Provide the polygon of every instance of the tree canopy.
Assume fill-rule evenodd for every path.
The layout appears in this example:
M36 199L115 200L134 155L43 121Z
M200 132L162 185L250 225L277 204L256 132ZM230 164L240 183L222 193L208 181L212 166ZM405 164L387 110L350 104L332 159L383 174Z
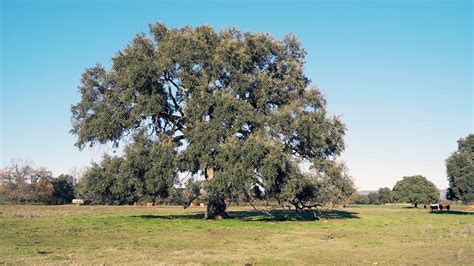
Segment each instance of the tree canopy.
M435 185L424 177L420 175L410 176L405 177L401 180L396 183L393 189L393 194L395 199L400 202L408 202L414 204L416 208L418 203L433 203L439 201L439 192Z
M449 183L448 198L461 200L465 203L474 202L474 134L471 134L466 137L458 140L458 150L449 156L450 157L446 160L447 174Z
M354 203L357 204L369 204L371 203L369 198L368 195L366 195L358 194L354 199Z
M370 203L371 204L380 204L380 201L378 192L370 192L367 196Z
M338 180L333 186L351 183L350 179L336 159L343 150L345 126L338 117L327 115L326 101L319 89L311 86L303 71L306 52L296 37L290 33L280 41L265 33L251 33L233 29L224 29L219 32L208 26L190 27L171 29L160 23L150 25L150 34L137 34L130 44L113 57L111 69L106 69L99 64L84 71L79 89L82 99L72 107L72 133L77 136L77 146L81 149L87 145L110 143L117 147L126 142L125 155L121 158L105 157L103 164L94 164L89 173L97 178L118 178L123 181L107 189L138 191L139 195L157 198L167 195L170 187L178 182L177 177L179 172L205 176L202 186L208 200L208 214L210 218L221 216L225 209L225 202L251 201L257 197L289 202L296 208L314 207L321 203L314 192L323 181L330 179ZM303 161L311 165L314 172L310 175L304 175L298 165ZM340 196L347 194L350 189L338 188ZM113 164L108 168L105 164Z
M53 179L51 172L44 168L34 168L30 161L22 160L16 160L0 171L0 188L3 199L8 201L27 202L44 202L49 199L53 191L52 179Z
M67 204L71 203L75 196L75 189L76 181L75 181L73 176L68 174L62 174L52 180L52 183L53 187L51 203L58 204Z
M386 187L382 188L379 188L377 192L378 194L378 201L382 204L389 203L393 202L393 194L390 188Z

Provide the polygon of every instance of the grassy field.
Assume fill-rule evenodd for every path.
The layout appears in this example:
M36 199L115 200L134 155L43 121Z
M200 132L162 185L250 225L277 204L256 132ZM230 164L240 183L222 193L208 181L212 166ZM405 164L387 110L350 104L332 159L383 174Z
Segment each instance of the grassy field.
M326 218L319 221L281 221L269 219L247 208L230 208L233 219L215 221L201 220L204 208L183 209L179 207L87 206L56 206L0 205L0 263L55 264L85 263L168 264L297 264L374 263L383 264L403 263L446 264L474 264L474 215L463 211L460 206L450 213L434 214L425 210L396 206L354 206L325 213Z

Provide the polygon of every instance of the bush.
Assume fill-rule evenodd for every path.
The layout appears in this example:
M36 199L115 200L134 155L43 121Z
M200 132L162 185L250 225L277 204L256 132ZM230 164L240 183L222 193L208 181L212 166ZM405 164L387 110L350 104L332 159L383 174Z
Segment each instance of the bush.
M370 201L368 195L363 195L359 194L359 196L358 194L354 201L355 204L370 204Z

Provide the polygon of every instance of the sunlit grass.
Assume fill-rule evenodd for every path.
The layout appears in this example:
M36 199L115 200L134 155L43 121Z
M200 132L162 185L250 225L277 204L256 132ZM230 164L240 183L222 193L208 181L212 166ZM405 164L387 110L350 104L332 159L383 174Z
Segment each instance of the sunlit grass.
M246 207L230 208L232 219L216 221L201 220L204 208L194 208L185 210L180 207L84 206L56 206L0 205L0 263L124 263L133 264L180 263L268 264L361 263L392 263L457 264L474 262L473 236L474 232L474 215L463 211L461 207L455 207L453 212L436 214L421 208L416 209L399 206L351 206L334 211L323 213L326 218L319 221L310 218L292 222L294 213L281 212L274 218L257 213Z

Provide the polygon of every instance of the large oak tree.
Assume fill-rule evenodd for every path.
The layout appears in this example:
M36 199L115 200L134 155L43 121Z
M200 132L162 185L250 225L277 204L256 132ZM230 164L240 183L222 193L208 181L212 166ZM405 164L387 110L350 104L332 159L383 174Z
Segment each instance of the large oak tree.
M87 145L113 143L116 147L130 139L125 157L133 156L128 169L136 170L120 174L131 180L144 177L154 178L159 189L153 189L153 181L148 188L139 187L143 191L158 196L175 181L179 171L205 176L201 186L206 195L208 204L207 218L225 217L226 202L252 201L256 196L288 203L300 209L319 205L318 185L332 178L334 184L347 184L348 177L335 159L344 149L343 139L345 127L339 118L327 114L326 101L319 89L310 86L310 82L304 73L305 50L294 35L289 34L281 41L263 33L254 34L233 29L224 29L219 32L208 26L170 29L160 23L150 25L150 35L140 34L126 47L113 57L111 70L98 65L84 71L79 89L82 99L72 107L72 131L77 137L77 146L81 149ZM303 160L313 166L313 174L309 176L302 173L299 165ZM351 189L339 189L339 195L349 194ZM170 168L163 172L162 167Z

